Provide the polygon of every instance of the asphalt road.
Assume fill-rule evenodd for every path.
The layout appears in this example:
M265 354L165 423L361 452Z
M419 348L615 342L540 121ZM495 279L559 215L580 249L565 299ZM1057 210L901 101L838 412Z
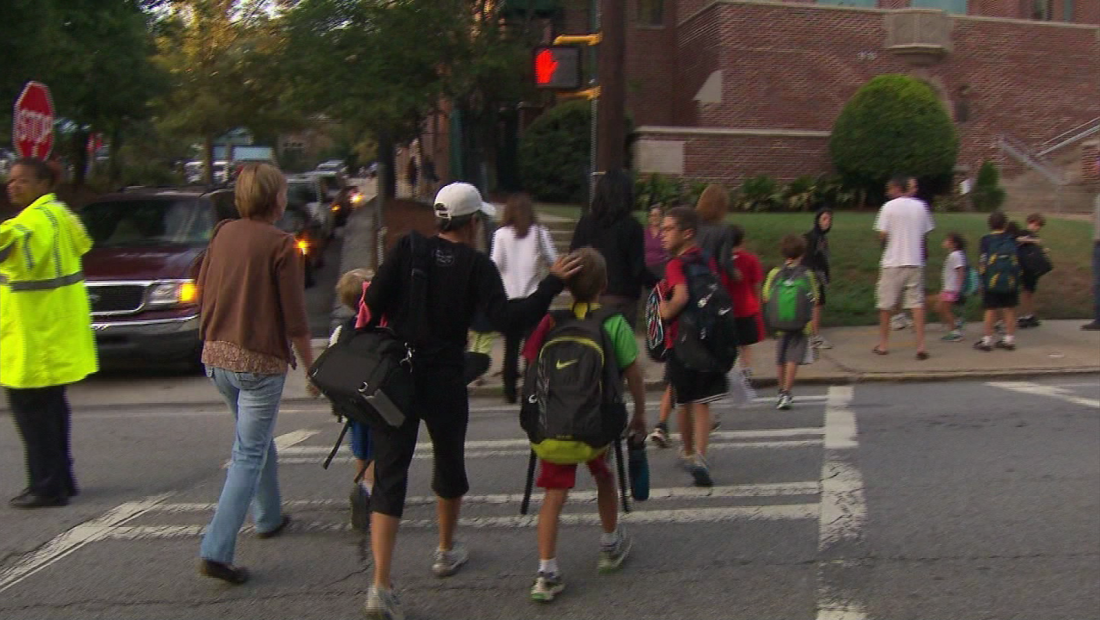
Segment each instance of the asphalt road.
M768 401L726 413L710 454L716 486L708 494L697 491L676 464L676 450L650 450L653 496L625 519L636 544L620 575L596 575L597 530L591 480L582 471L558 546L568 590L549 607L527 600L537 561L533 520L517 516L527 454L513 409L494 401L475 401L467 448L471 487L460 532L472 550L472 561L458 576L439 581L428 572L435 541L427 452L418 453L394 573L409 618L712 618L857 619L866 618L1095 618L1100 605L1100 376L1076 376L1020 383L962 382L815 387L796 390L796 410L777 413ZM284 537L261 542L245 531L238 546L238 561L254 571L251 583L233 588L195 575L199 536L219 492L233 434L230 418L220 407L78 409L74 421L74 450L82 495L68 508L26 513L0 506L0 618L358 618L371 567L368 540L348 528L345 502L352 472L346 459L327 472L319 464L339 428L320 404L284 408L278 424L282 491L295 522ZM0 494L11 497L21 488L21 446L11 423L0 424Z

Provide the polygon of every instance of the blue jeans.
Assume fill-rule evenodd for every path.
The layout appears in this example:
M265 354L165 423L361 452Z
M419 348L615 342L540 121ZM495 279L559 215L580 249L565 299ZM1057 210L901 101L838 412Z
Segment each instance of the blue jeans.
M275 530L282 522L281 500L277 476L277 455L273 434L286 375L265 375L235 372L208 366L205 371L226 401L236 422L236 435L232 450L232 456L225 483L213 518L202 540L200 554L203 559L232 564L237 535L244 522L250 505L257 532Z
M1092 259L1093 279L1094 313L1094 321L1100 324L1100 241L1094 242Z

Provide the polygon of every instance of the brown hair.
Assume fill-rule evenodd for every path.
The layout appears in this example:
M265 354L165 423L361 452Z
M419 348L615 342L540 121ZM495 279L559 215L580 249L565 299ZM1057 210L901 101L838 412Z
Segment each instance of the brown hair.
M235 203L241 217L248 219L266 219L272 217L276 212L278 194L286 188L287 184L285 176L277 167L268 163L248 163L243 166L236 180Z
M700 195L695 208L699 215L701 221L705 223L717 223L723 221L729 210L729 193L722 185L716 184L708 184Z
M568 258L578 260L578 271L567 281L567 287L576 302L593 302L597 299L607 286L607 269L606 262L602 254L593 248L587 246L573 251Z
M1045 226L1046 222L1045 218L1042 214L1038 213L1032 213L1027 216L1026 221L1027 224L1036 223L1041 227Z
M804 238L800 235L788 234L781 239L780 244L780 250L784 258L791 260L797 259L803 256L806 250L806 243Z
M526 237L532 225L537 224L537 217L534 211L530 195L521 192L511 195L508 199L502 215L501 226L505 227L510 226L515 229L516 238L521 239Z
M680 206L669 210L665 216L674 219L679 230L684 231L697 231L699 224L699 215L692 207Z
M1006 228L1009 222L1006 214L1000 211L995 211L989 215L987 222L990 230L1001 230Z
M351 309L356 310L363 293L363 284L370 281L373 277L373 272L367 269L353 269L343 274L338 281L335 288L337 296L341 303Z

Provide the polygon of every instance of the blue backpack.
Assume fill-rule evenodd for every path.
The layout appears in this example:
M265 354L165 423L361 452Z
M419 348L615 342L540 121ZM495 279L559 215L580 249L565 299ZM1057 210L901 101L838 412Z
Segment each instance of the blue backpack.
M987 292L997 294L1009 294L1017 291L1020 273L1016 239L1007 234L995 234L988 237L988 245L980 267L983 289Z

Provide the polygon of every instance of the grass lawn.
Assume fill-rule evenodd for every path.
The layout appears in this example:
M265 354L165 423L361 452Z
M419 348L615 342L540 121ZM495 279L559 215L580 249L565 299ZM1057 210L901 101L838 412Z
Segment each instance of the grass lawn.
M839 212L834 215L834 224L830 234L832 283L829 288L824 319L826 325L864 325L877 323L874 293L881 250L876 234L872 229L875 212ZM1050 250L1055 269L1040 281L1037 297L1038 314L1042 318L1088 318L1091 314L1091 222L1082 220L1070 220L1050 217L1041 235ZM746 228L748 248L760 256L766 272L781 262L777 247L781 236L790 233L802 234L812 227L812 215L807 213L734 213L727 219ZM930 235L930 257L926 272L927 291L940 291L942 266L946 253L940 245L948 232L962 233L968 240L967 254L970 261L976 262L978 241L987 231L986 214L954 213L938 213L934 215L936 228ZM555 215L577 217L578 207L555 205L544 209ZM971 299L968 304L967 320L979 320L981 300ZM1013 214L1013 219L1023 224L1023 214Z

